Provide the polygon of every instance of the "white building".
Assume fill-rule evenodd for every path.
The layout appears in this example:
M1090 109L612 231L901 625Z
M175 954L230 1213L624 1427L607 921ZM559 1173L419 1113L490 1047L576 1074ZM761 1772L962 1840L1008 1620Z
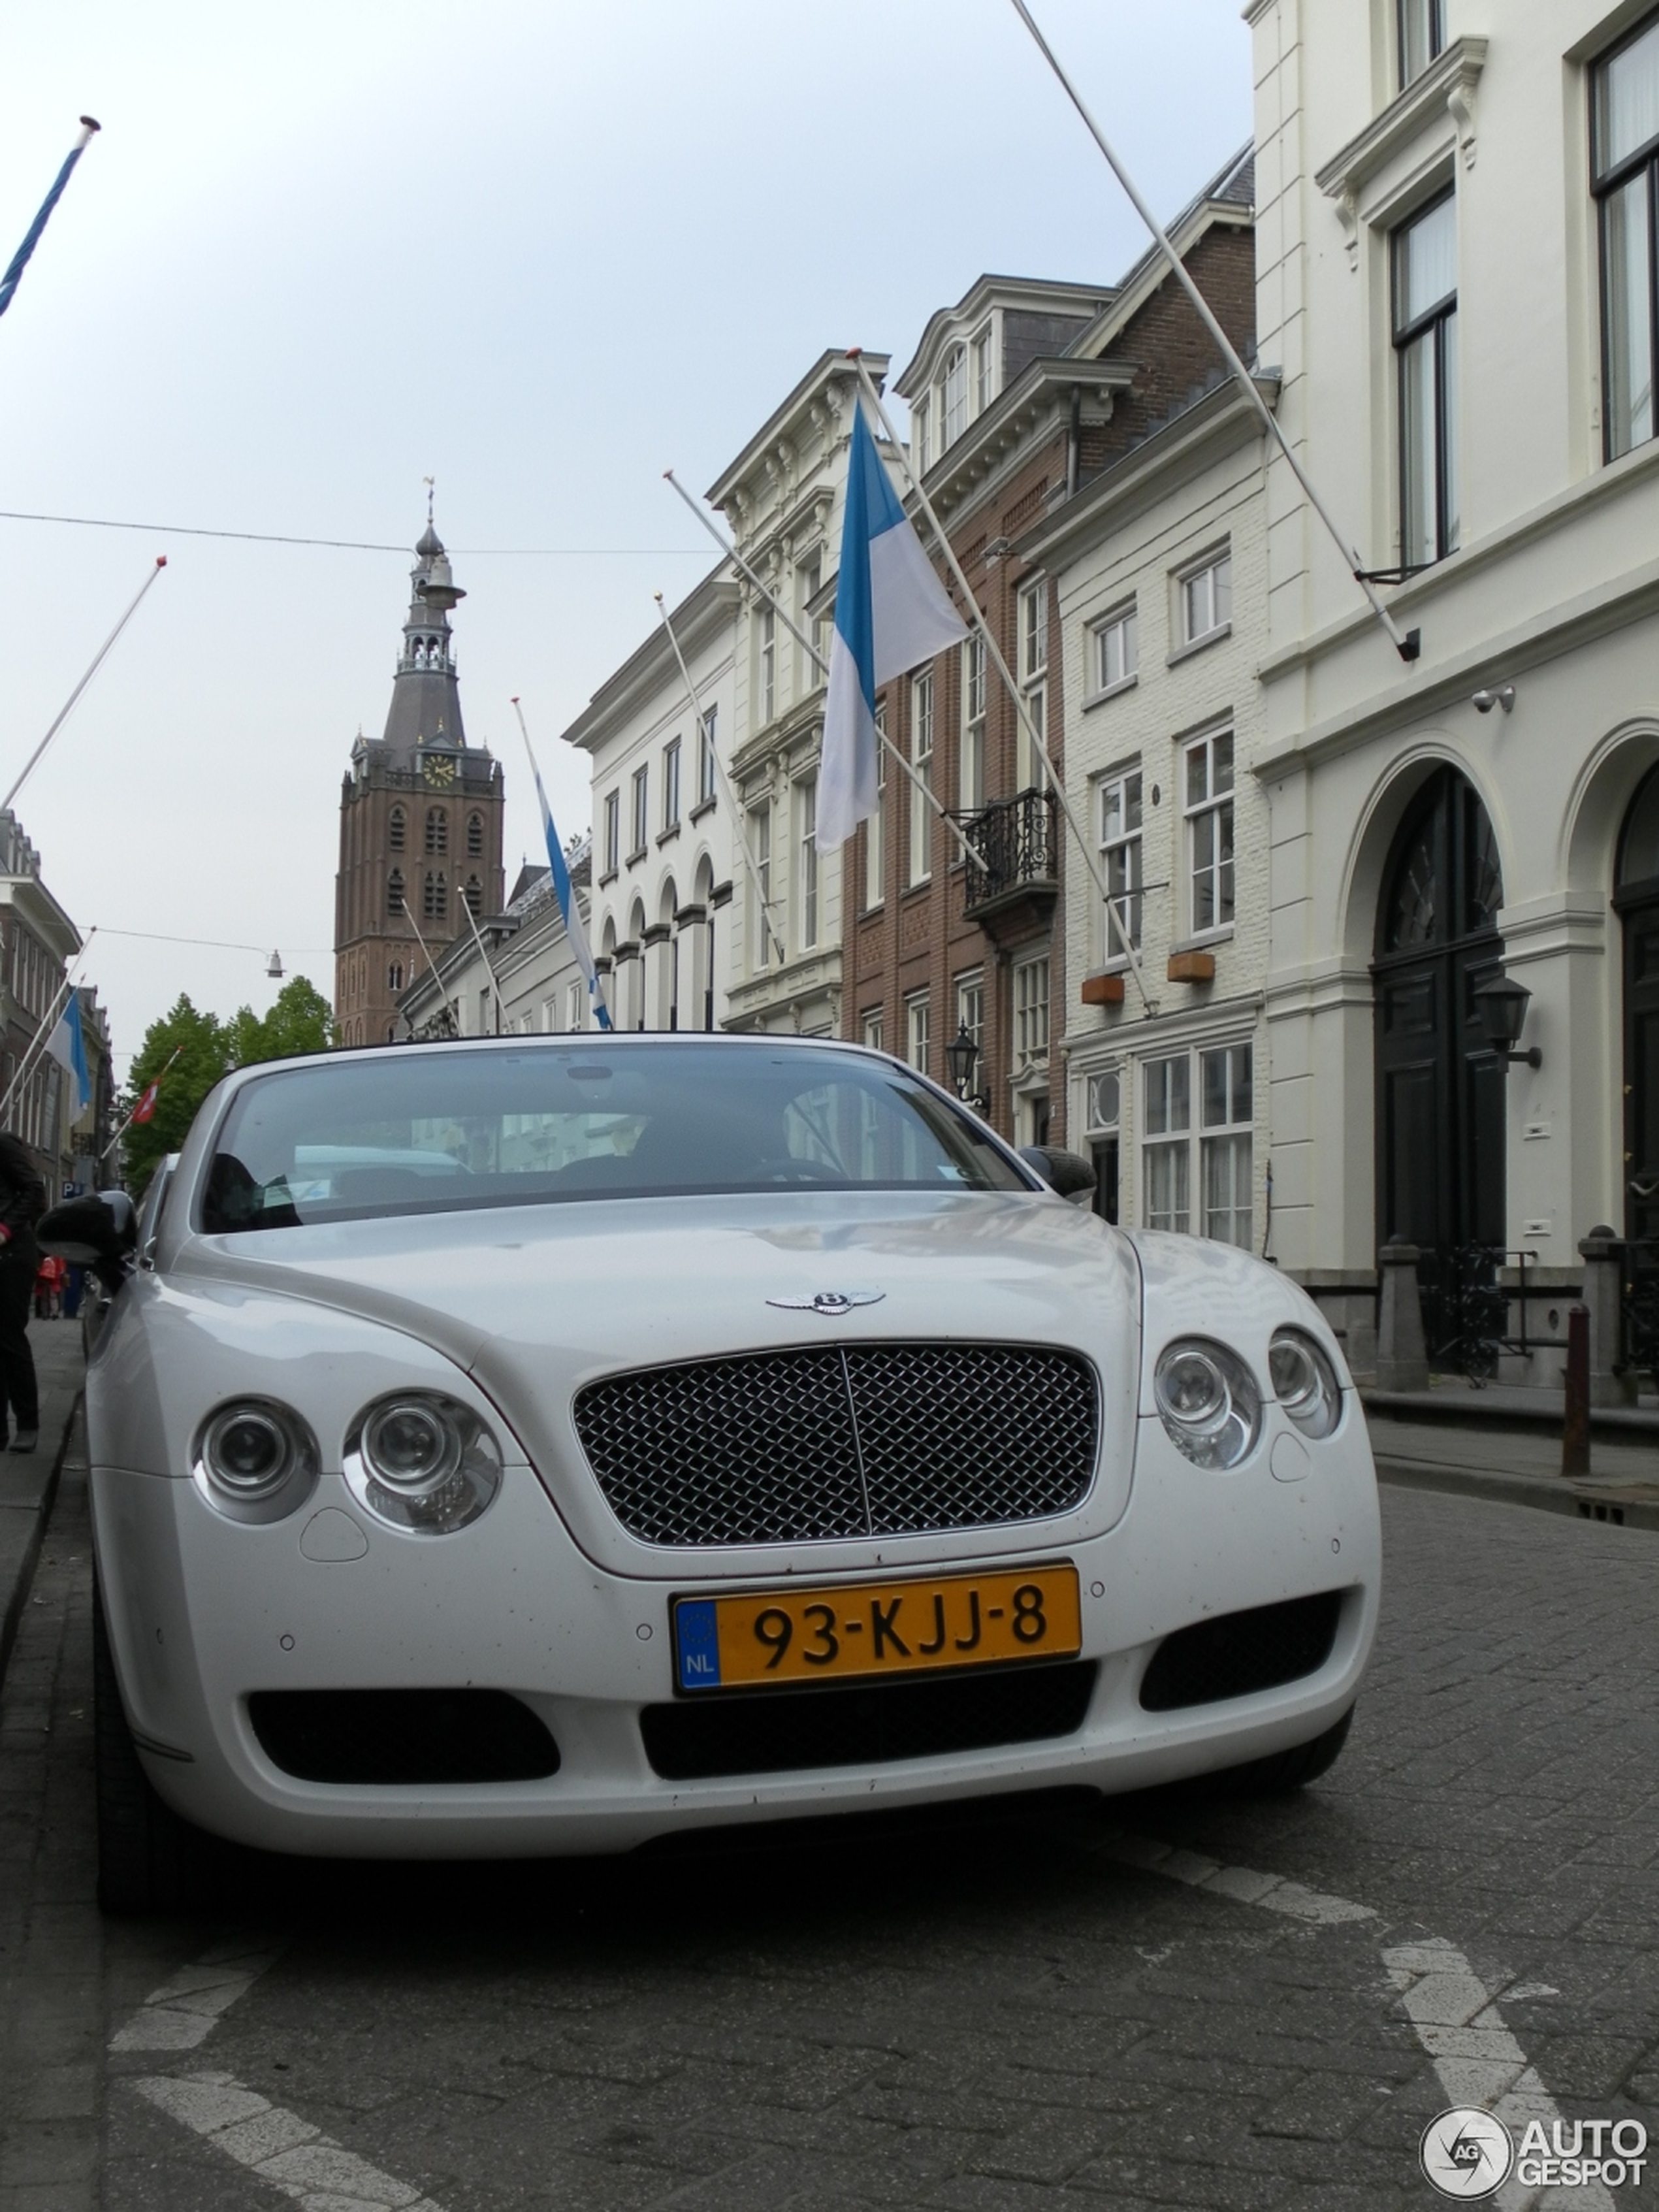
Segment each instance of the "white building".
M502 915L479 918L477 939L471 929L436 955L436 967L424 966L398 1001L405 1036L416 1039L452 1036L577 1032L594 1026L587 988L575 961L548 868L526 866ZM588 901L589 850L584 840L567 853L574 895L586 921Z
M660 625L607 681L565 737L592 755L594 834L594 944L614 1019L623 1029L733 1028L834 1035L841 1019L841 867L837 858L821 862L813 842L824 686L817 668L769 602L729 562L720 562L671 617L705 721L700 732L669 637ZM726 518L738 550L823 653L827 652L855 377L843 353L826 351L722 472L706 496ZM888 357L866 354L866 362L879 382Z
M1260 356L1282 374L1279 418L1368 568L1401 576L1384 594L1419 657L1399 659L1280 459L1270 464L1263 747L1255 766L1271 800L1273 939L1267 990L1277 1252L1287 1267L1359 1281L1395 1232L1431 1253L1427 1284L1458 1246L1525 1249L1570 1280L1578 1238L1601 1222L1644 1242L1659 1231L1659 459L1653 397L1659 125L1659 11L1608 0L1255 0ZM1478 988L1505 974L1532 994L1519 1041L1541 1064L1508 1063L1490 1048Z

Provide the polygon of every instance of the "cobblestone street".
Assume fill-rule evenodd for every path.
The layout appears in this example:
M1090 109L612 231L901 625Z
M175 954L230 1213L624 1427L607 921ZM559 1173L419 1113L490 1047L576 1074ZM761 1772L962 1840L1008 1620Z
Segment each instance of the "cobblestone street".
M76 1440L7 1684L3 1734L4 2212L235 2212L282 2203L683 2212L1057 2207L1354 2208L1436 2203L1416 2164L1420 2130L1465 2087L1504 2078L1568 2119L1635 2116L1651 2124L1659 2071L1659 1832L1655 1824L1659 1649L1651 1535L1425 1492L1384 1491L1389 1585L1380 1651L1346 1753L1326 1780L1289 1801L1144 1797L1103 1806L1051 1800L999 1814L578 1866L260 1865L264 1899L250 1921L101 1922L92 1900L88 1531ZM1638 2204L1641 2190L1547 2196L1559 2205Z

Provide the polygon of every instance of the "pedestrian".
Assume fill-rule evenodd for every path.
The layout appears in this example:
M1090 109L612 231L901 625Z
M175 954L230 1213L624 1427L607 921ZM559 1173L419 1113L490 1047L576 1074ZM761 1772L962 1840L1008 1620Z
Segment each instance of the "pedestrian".
M38 1385L27 1331L40 1255L34 1229L45 1208L46 1191L27 1148L14 1133L0 1131L0 1436L3 1435L9 1409L14 1429L9 1449L15 1452L33 1451L39 1438Z
M34 1313L37 1319L56 1318L61 1310L61 1293L66 1263L57 1255L48 1254L42 1257L37 1272L34 1300Z

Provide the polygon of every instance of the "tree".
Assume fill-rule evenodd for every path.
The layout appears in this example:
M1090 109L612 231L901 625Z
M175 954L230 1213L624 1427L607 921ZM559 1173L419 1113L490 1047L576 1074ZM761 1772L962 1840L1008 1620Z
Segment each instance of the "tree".
M188 996L182 994L168 1013L149 1027L131 1072L131 1094L122 1109L128 1111L152 1080L161 1079L155 1110L149 1120L130 1127L123 1140L127 1180L133 1189L142 1191L164 1155L179 1149L204 1097L232 1065L227 1026L215 1015L198 1010Z
M150 1026L133 1064L125 1113L152 1080L161 1079L155 1109L149 1121L130 1127L123 1140L127 1181L135 1192L142 1192L161 1158L179 1148L208 1091L230 1069L287 1055L325 1049L334 1042L334 1026L328 1005L308 979L299 975L288 981L264 1018L245 1004L228 1022L198 1010L182 994L168 1014Z
M228 1027L232 1066L240 1066L281 1057L328 1049L336 1042L333 1019L327 1002L307 977L297 975L286 983L264 1018L256 1017L249 1006L240 1008Z

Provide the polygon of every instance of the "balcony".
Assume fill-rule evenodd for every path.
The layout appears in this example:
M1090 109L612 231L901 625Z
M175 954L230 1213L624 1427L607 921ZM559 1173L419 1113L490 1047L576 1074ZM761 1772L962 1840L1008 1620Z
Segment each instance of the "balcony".
M1059 890L1059 837L1057 802L1054 792L1030 788L1014 798L955 817L975 860L968 867L964 892L964 917L980 923L994 937L1017 939L1048 924Z

